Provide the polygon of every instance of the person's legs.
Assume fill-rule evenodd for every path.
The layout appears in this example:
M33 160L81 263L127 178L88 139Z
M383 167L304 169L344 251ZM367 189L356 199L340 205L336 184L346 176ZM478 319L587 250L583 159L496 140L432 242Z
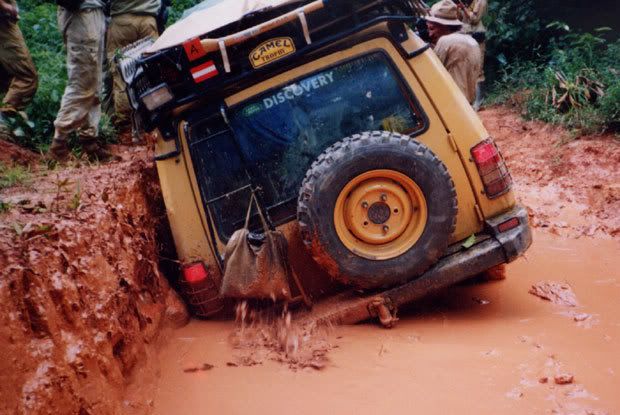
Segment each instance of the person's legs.
M38 85L38 79L37 72L27 47L21 31L17 24L0 20L0 66L2 70L3 82L9 87L3 100L3 106L20 111L24 109L31 101L36 92Z
M108 33L107 48L107 54L110 65L113 78L114 124L121 130L127 129L130 125L130 110L125 90L125 84L118 69L115 58L118 51L137 40L139 35L136 19L140 17L128 14L113 17Z
M145 37L158 38L157 25L155 17L130 14L115 16L112 20L108 34L107 54L114 80L114 89L113 93L115 110L114 121L117 128L124 130L129 129L131 122L131 114L132 110L127 97L126 90L126 86L118 69L114 58L119 50Z
M67 53L67 62L68 78L60 109L55 122L55 133L53 143L50 149L53 155L61 156L68 152L67 145L67 139L70 133L77 130L81 140L90 141L95 141L98 134L98 127L101 114L99 93L101 85L103 42L105 27L104 15L102 9L87 9L70 15L66 12L60 12L59 17L59 27L63 27L67 19L71 19L66 27L65 34Z

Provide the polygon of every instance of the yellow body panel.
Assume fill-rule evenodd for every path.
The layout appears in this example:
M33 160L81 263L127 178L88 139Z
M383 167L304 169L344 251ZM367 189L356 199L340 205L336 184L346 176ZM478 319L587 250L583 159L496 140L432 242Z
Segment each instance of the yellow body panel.
M491 201L483 193L484 188L475 165L470 159L470 149L482 140L488 138L488 134L478 117L433 52L428 51L407 61L387 37L376 37L340 51L319 58L250 87L226 99L226 105L232 106L260 94L268 89L288 83L292 80L352 58L380 50L388 54L402 77L413 92L428 119L428 130L415 138L430 148L445 164L455 184L458 202L457 226L450 242L458 242L482 230L484 218L492 217L507 210L516 203L512 192ZM180 260L185 263L198 259L204 260L214 271L220 268L215 257L214 245L223 253L224 244L216 237L212 242L207 225L207 214L203 206L182 123L179 132L182 153L176 158L158 163L158 169L168 213ZM425 44L411 32L409 39L402 46L411 51L416 50ZM161 137L156 147L159 154L170 151L174 144L164 142ZM291 223L281 227L288 235L297 230ZM202 105L199 101L186 109L192 109ZM310 267L303 258L303 268ZM375 28L381 33L382 26Z
M471 185L475 190L476 200L483 216L487 218L506 212L516 204L514 193L509 192L502 196L491 200L484 195L484 187L475 164L471 158L470 152L473 147L481 141L490 137L480 119L441 62L434 53L427 52L410 60L410 65L416 77L432 99L432 103L440 115L443 123L452 136L452 141L456 145ZM409 32L409 40L402 44L409 53L424 46L424 42L412 32Z
M193 166L187 166L187 162L191 163L191 158L183 156L189 154L184 143L182 154L176 158L157 162L157 167L164 200L178 256L181 263L186 264L198 261L205 261L211 270L220 270L218 265L205 223L205 215L199 195L195 193L195 174L188 174L188 170L193 172ZM159 133L156 148L157 155L174 151L174 142L164 142Z

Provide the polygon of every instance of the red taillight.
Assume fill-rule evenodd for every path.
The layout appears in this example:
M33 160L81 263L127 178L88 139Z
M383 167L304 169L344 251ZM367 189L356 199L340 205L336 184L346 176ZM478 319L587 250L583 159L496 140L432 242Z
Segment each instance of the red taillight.
M492 198L497 197L506 192L512 187L512 179L509 173L504 160L501 154L492 139L488 139L475 146L471 151L472 157L477 166L480 176L485 187L487 197Z
M183 296L193 313L197 316L203 318L207 318L221 311L224 306L224 300L219 296L220 288L220 283L219 276L212 273L203 262L197 262L182 266L182 274L181 287Z
M208 271L203 263L195 263L185 266L183 269L183 276L185 281L191 284L202 282L208 278Z
M512 218L507 221L504 222L499 225L498 226L498 232L503 233L513 229L519 226L520 222L518 218Z

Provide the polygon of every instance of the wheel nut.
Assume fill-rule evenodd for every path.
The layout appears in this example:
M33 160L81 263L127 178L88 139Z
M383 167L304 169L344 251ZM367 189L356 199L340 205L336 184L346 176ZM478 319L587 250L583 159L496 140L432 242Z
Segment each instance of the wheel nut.
M384 234L385 233L387 234L389 231L389 225L388 227L387 225L383 227Z
M384 202L387 201L388 198L386 194L382 194L381 196L381 200Z
M364 201L363 203L362 201L362 206L364 209L368 209L369 205L368 202Z

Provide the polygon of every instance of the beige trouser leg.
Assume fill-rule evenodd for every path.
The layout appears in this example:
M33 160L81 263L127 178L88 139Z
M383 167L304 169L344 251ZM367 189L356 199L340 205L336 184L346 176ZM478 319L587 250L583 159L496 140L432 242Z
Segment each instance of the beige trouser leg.
M118 70L114 59L117 51L143 38L147 37L158 38L157 24L155 17L151 16L128 14L113 16L108 32L107 43L107 53L113 77L114 86L113 95L115 111L115 124L121 128L129 125L131 114L131 108L126 93L126 86L119 71Z
M38 83L38 76L33 62L23 37L22 33L17 24L0 19L0 74L3 78L2 85L9 88L3 100L3 104L18 110L23 110L31 101L37 89Z
M58 17L59 27L63 31L67 52L67 60L68 80L57 117L54 123L55 127L54 141L65 141L70 132L77 131L81 141L92 142L98 135L98 127L101 116L100 95L102 72L103 50L105 31L105 19L102 9L87 9L75 13L59 10Z

